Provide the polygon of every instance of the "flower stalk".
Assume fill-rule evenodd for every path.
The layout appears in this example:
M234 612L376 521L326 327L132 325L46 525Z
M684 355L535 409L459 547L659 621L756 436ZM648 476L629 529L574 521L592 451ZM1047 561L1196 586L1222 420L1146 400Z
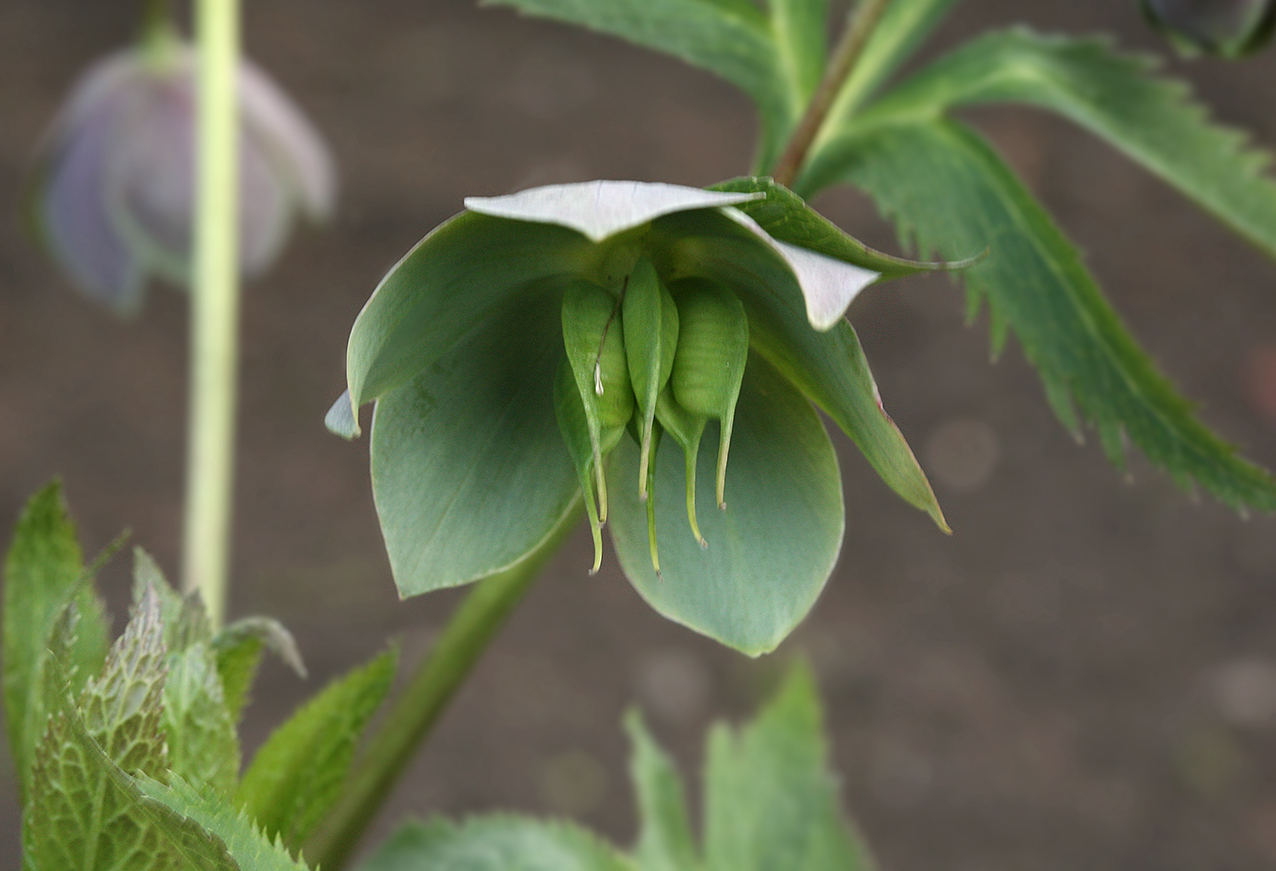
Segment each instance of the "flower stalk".
M214 628L223 624L226 605L230 539L238 346L239 286L237 238L238 180L236 73L238 65L240 20L238 0L201 0L197 3L195 24L198 52L195 249L191 318L191 372L185 513L183 580L185 592L200 591Z
M550 559L576 525L580 517L579 502L531 555L518 564L479 583L455 611L435 645L400 694L355 768L343 798L303 851L312 867L336 870L345 866L367 827L407 768L408 762L431 731L451 699Z
M847 26L830 60L824 76L812 97L806 111L792 135L772 174L775 181L787 187L792 187L809 151L833 105L839 91L855 67L890 0L860 0L853 11Z

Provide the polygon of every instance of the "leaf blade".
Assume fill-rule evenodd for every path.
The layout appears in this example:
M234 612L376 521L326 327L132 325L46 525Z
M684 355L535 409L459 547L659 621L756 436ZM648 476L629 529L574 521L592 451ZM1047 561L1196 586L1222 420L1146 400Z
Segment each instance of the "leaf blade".
M869 128L857 138L842 167L843 179L867 191L896 222L902 238L915 238L918 250L951 253L982 241L993 246L993 256L964 275L971 300L989 299L995 337L1009 327L1018 336L1028 358L1038 370L1053 405L1067 423L1067 399L1077 404L1083 420L1095 426L1112 459L1119 464L1123 434L1184 487L1195 481L1229 506L1276 510L1276 485L1269 473L1245 461L1191 415L1191 408L1155 368L1128 333L1071 246L1040 205L983 139L956 122L936 120Z
M269 837L280 836L286 844L298 849L326 812L337 802L353 761L358 739L391 687L397 658L391 650L334 681L304 704L266 740L245 773L236 794L237 803Z

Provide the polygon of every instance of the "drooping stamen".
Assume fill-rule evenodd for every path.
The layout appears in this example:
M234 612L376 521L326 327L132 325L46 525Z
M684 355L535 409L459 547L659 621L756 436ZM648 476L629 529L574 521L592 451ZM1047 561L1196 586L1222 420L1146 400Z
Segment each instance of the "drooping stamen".
M655 507L654 488L656 467L653 461L645 471L645 478L646 490L650 498L646 498L646 512L647 518L649 547L653 568L658 579L664 579L660 568L655 520ZM653 453L658 449L660 438L660 428L654 428L654 433L652 437L652 447Z

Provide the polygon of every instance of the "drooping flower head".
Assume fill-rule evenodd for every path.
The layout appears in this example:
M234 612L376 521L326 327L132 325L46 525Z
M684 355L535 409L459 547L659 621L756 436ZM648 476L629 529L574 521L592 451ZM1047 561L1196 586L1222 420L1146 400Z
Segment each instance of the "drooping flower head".
M918 264L874 252L834 228L789 191L764 179L741 179L710 191L670 185L604 181L540 188L505 197L466 199L467 210L430 233L386 275L358 317L348 346L348 390L329 411L328 426L348 438L358 434L357 408L375 399L371 446L373 489L396 583L404 596L476 580L518 563L548 536L583 494L595 541L594 569L602 558L601 529L606 524L624 573L653 607L670 618L751 654L770 650L802 619L831 573L840 549L845 514L836 456L812 401L849 434L891 488L945 526L932 492L902 436L883 410L854 331L842 316L855 294L877 279L956 264Z
M1143 11L1149 21L1168 35L1180 49L1190 54L1200 53L1236 57L1250 53L1262 47L1271 37L1276 27L1276 3L1271 0L1141 0Z
M31 174L27 194L27 217L35 232L80 292L120 314L134 313L141 303L148 278L155 275L181 287L189 284L193 240L195 93L196 56L191 46L167 31L98 61L83 74L46 137ZM327 149L310 123L265 73L245 61L239 71L240 123L239 244L241 273L249 277L262 273L282 249L296 212L316 221L329 215L335 198L335 175Z

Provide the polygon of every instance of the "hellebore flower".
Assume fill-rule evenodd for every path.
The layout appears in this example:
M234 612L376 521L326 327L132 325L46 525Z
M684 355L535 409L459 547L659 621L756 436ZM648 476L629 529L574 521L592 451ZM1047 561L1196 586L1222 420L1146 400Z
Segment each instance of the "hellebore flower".
M773 649L806 614L832 571L843 539L844 511L837 458L812 401L849 434L890 487L946 528L930 487L906 443L882 407L855 333L841 316L857 292L879 278L966 264L917 264L870 251L810 210L796 195L766 179L740 179L713 190L604 180L532 189L511 196L466 199L467 210L433 230L384 277L354 323L348 350L348 390L329 411L328 427L349 438L358 435L357 408L375 399L370 460L374 494L396 584L405 596L479 579L517 563L544 540L583 494L595 539L595 570L601 557L600 527L606 523L621 567L642 596L661 614L752 655Z
M30 226L75 285L85 296L123 315L133 314L141 304L147 279L154 274L182 287L189 284L193 239L195 88L196 55L190 45L169 34L99 60L82 76L46 137L28 183L26 209ZM280 252L296 211L315 221L330 214L335 196L335 178L330 156L315 129L267 75L246 61L239 70L240 130L239 241L241 274L250 277L260 274Z
M1152 24L1167 34L1180 50L1193 54L1201 52L1228 57L1239 57L1261 48L1270 38L1276 26L1276 2L1272 0L1141 0L1142 11Z

